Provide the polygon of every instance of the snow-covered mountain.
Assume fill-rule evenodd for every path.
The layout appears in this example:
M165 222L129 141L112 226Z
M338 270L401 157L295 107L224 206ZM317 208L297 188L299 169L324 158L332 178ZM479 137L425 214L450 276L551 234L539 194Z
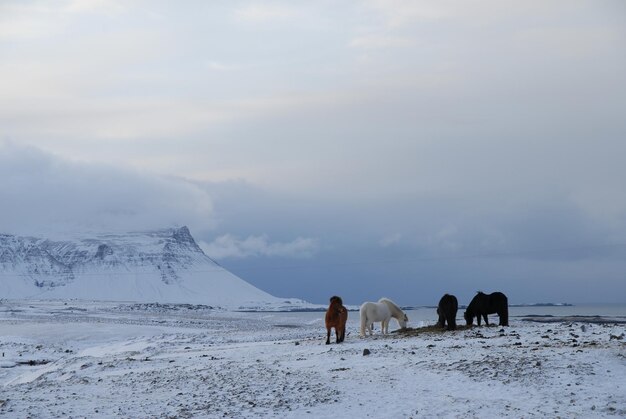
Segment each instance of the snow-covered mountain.
M277 298L257 288L226 270L204 253L194 240L187 227L123 234L105 234L92 237L59 241L47 239L0 234L0 298L19 299L77 299L123 301L184 303L203 304L233 309L277 309L282 307L303 306L308 304L300 300Z

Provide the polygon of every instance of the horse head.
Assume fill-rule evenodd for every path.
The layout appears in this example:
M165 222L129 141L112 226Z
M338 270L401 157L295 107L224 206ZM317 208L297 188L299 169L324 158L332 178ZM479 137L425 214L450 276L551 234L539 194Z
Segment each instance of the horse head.
M402 315L397 317L397 320L399 324L400 328L405 329L408 322L408 316L404 313L402 313Z
M473 322L473 313L472 313L468 310L467 309L464 313L464 318L466 322L467 326L471 326Z
M333 296L330 298L330 302L331 304L335 303L341 305L339 306L343 305L343 303L341 297L337 296Z

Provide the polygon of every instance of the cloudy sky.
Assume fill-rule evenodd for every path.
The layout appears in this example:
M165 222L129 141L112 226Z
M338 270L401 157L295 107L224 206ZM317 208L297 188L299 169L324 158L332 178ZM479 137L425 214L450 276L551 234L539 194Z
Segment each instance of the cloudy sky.
M444 292L454 293L465 304L477 290L506 292L513 303L546 301L585 302L626 302L626 9L624 1L316 1L205 1L101 0L47 1L1 0L0 13L0 232L52 236L71 232L140 230L187 225L208 254L249 282L273 294L323 303L335 293L351 304L387 296L403 304L435 304Z

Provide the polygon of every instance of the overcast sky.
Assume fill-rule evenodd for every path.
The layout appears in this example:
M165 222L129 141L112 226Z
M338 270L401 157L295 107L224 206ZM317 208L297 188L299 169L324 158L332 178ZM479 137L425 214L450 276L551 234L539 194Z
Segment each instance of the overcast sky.
M546 301L585 302L626 302L626 8L624 1L316 1L205 1L101 0L47 1L1 0L0 5L0 232L49 236L75 231L130 231L187 225L206 253L249 282L273 294L323 303L335 293L352 305L386 296L404 304L436 304L443 292L453 293L466 305L476 290L505 292L513 303Z

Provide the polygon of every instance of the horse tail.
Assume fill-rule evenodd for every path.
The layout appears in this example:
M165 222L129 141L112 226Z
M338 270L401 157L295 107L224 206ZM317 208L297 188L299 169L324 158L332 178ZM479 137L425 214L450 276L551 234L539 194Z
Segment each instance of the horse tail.
M503 298L503 314L501 317L500 315L501 319L500 323L504 326L509 326L508 299L505 294L502 294Z

